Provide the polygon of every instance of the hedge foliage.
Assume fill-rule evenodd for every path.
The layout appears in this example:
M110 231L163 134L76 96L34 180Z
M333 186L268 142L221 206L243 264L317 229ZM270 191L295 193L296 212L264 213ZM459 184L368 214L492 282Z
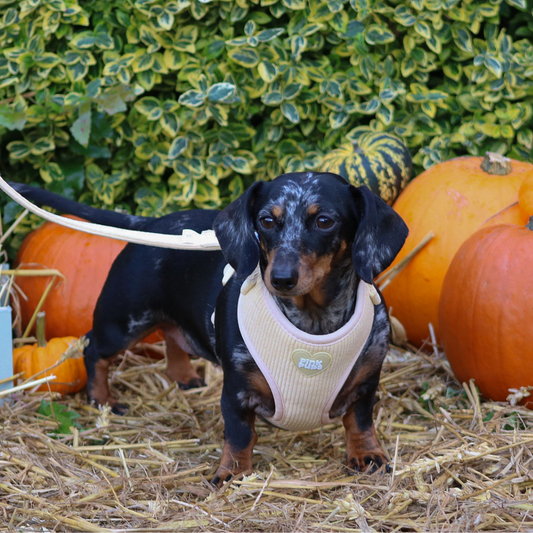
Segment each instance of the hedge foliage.
M145 215L159 215L184 207L218 208L237 196L254 179L269 179L283 172L320 168L321 157L347 139L369 130L395 132L409 147L419 170L456 155L482 153L489 149L521 159L530 157L532 144L533 18L525 0L0 0L0 167L3 177L40 184L61 194L106 208L119 208ZM17 209L9 203L4 218L10 220ZM31 216L19 231L37 223Z

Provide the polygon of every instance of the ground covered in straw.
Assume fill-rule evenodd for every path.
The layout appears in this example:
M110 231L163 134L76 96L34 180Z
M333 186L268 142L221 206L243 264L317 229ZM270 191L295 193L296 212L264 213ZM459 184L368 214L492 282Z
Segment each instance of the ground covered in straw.
M131 407L128 416L120 417L86 406L83 394L59 399L48 393L17 393L0 404L0 530L21 531L297 531L524 531L533 529L533 412L522 408L480 400L475 387L462 387L454 380L443 357L437 353L429 355L391 348L383 373L374 415L379 437L391 460L392 472L352 475L343 468L344 438L340 422L311 432L293 433L258 424L259 441L254 454L256 473L216 491L209 485L220 455L223 433L219 404L222 377L218 369L199 361L195 363L205 375L207 387L183 392L170 384L164 373L164 363L136 353L126 352L112 372L112 384L118 396ZM79 414L71 431L58 435L58 403Z

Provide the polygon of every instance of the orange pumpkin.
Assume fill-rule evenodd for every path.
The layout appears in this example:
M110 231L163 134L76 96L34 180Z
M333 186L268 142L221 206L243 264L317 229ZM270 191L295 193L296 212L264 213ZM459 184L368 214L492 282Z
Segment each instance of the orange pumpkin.
M466 382L473 378L482 393L491 400L504 401L512 388L533 386L533 307L530 302L533 292L533 216L527 226L501 225L483 228L470 237L461 247L452 262L444 279L439 309L439 319L442 343L451 366L459 381ZM533 409L533 395L525 401Z
M13 364L15 373L24 372L24 380L39 374L37 378L53 375L57 376L55 380L43 384L36 390L45 391L50 390L64 394L75 393L84 388L87 382L87 375L84 363L83 357L68 358L57 366L45 372L41 372L55 365L71 343L78 341L78 337L70 336L54 338L47 343L44 336L44 313L39 313L37 328L37 336L38 342L32 345L27 345L13 350Z
M402 216L410 231L407 241L392 266L399 261L431 231L436 235L407 265L383 291L387 304L406 329L409 340L418 346L429 336L428 324L432 323L439 339L438 307L443 280L451 260L463 242L484 224L511 223L524 225L528 218L520 212L517 205L519 188L525 177L533 174L533 164L501 158L502 167L509 161L512 168L505 176L495 172L505 172L497 163L497 158L493 153L485 157L461 157L437 165L427 170L412 181L400 195L393 207Z
M113 261L127 243L118 240L97 236L67 228L53 223L48 222L26 237L20 248L15 262L17 266L25 268L44 268L57 269L65 276L65 280L58 280L49 294L42 309L47 315L46 330L47 338L70 335L82 336L92 329L93 311ZM16 282L29 299L20 298L22 321L25 327L29 321L51 278L39 277L26 277L18 276ZM149 341L156 342L163 339L161 334L150 335Z
M521 214L528 217L533 215L533 174L526 177L523 181L520 187L519 192L519 199L518 203Z

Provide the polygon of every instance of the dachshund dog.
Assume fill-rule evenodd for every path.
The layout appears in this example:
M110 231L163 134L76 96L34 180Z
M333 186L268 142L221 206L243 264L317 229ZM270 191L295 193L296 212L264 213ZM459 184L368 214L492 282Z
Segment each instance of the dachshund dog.
M400 216L366 187L355 188L339 176L330 173L302 172L281 175L270 182L256 182L240 197L221 211L197 210L177 212L157 218L139 217L93 208L27 185L11 184L22 195L40 205L45 205L99 224L166 234L180 234L185 228L200 232L213 228L223 251L184 251L133 244L128 244L114 261L94 311L93 329L86 335L90 342L84 355L88 376L87 394L89 402L99 405L109 404L115 413L123 413L128 409L113 397L108 387L108 370L112 357L159 327L163 331L167 348L167 375L182 388L199 387L204 384L190 363L189 354L202 357L221 366L224 373L221 407L225 425L225 441L221 461L213 481L216 486L235 475L251 472L253 448L257 440L254 424L256 416L268 419L274 415L276 404L270 385L244 341L237 319L239 295L246 279L259 267L261 277L276 306L294 327L306 334L320 336L332 334L348 323L356 307L360 280L372 286L373 279L389 266L403 245L409 231ZM355 470L377 469L388 462L378 442L372 418L373 405L383 360L387 352L390 328L386 306L379 294L368 336L359 356L350 363L347 376L330 407L329 418L342 417L346 433L348 466ZM228 262L236 273L223 285L223 272Z

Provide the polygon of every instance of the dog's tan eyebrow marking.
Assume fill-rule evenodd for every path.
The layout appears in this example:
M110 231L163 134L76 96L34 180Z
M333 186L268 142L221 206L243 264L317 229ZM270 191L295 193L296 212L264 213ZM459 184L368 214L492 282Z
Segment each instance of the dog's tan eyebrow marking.
M272 215L277 218L281 218L284 212L283 207L276 205L272 207Z
M308 216L309 215L313 216L315 215L319 212L320 206L316 204L311 204L307 209Z

